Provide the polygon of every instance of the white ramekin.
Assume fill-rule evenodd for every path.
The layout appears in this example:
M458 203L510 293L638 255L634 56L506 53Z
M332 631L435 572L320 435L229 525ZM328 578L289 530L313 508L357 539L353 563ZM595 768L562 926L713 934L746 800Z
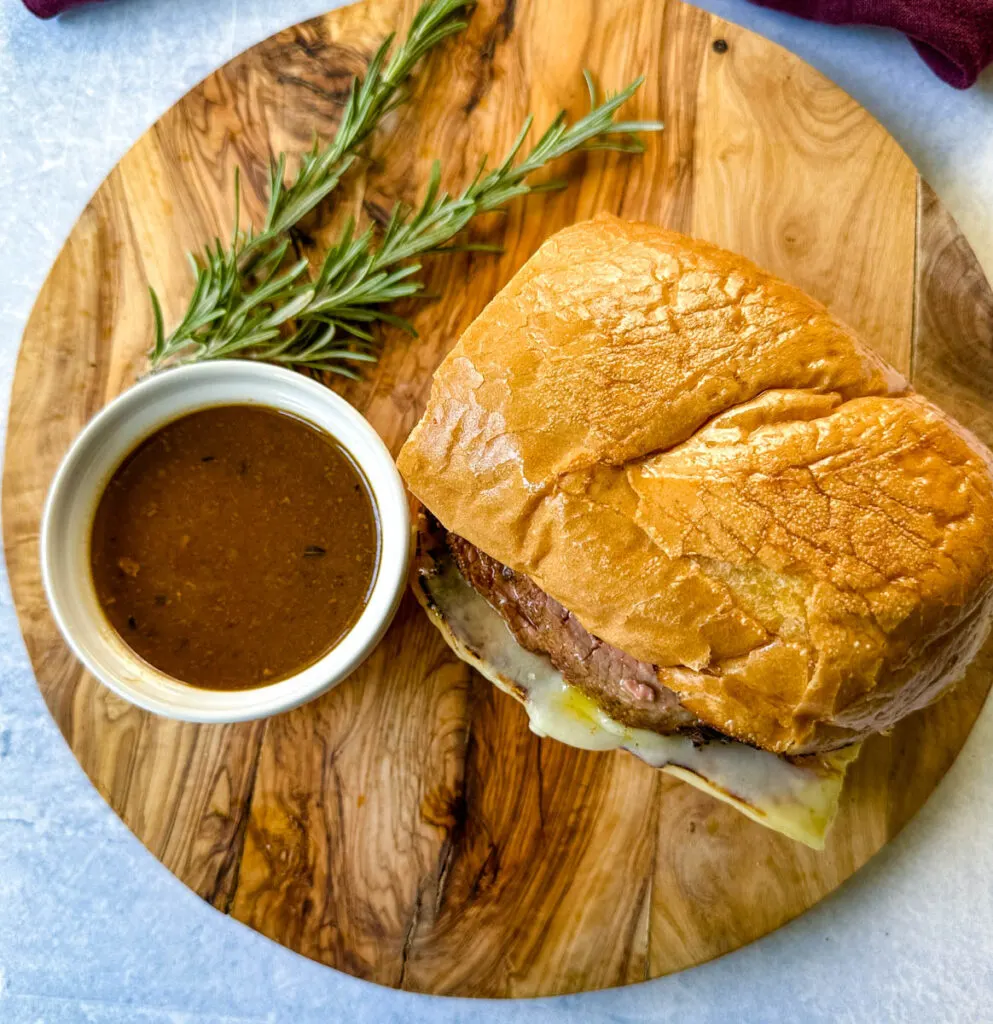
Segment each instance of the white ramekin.
M389 626L405 586L410 546L409 512L403 485L388 450L371 426L353 407L321 384L288 370L258 363L230 360L168 370L144 380L108 404L82 431L63 460L52 482L43 514L40 543L43 583L56 623L69 646L91 674L116 693L144 709L176 719L212 723L248 720L283 712L317 696L342 680L364 660ZM265 686L240 691L213 691L186 685L154 669L131 650L110 625L99 606L90 571L90 536L96 505L115 470L136 445L165 424L197 409L230 404L260 405L294 414L333 435L349 452L366 476L376 503L380 526L380 558L369 601L355 625L326 656L293 676Z

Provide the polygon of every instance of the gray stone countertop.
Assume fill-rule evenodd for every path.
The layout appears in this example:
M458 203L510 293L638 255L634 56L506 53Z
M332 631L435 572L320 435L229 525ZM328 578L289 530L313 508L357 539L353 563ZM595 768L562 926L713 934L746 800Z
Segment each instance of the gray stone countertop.
M4 579L0 594L0 1023L201 1024L208 1022L435 1022L632 1021L993 1022L993 756L993 706L987 707L960 757L930 801L898 839L837 893L781 931L718 961L667 979L609 992L533 1002L484 1003L419 997L381 989L308 962L214 911L189 892L149 855L90 786L61 739L36 689ZM21 332L45 273L85 202L129 145L186 90L229 57L278 29L334 6L331 0L115 0L43 24L31 18L16 0L0 0L0 366L4 411ZM988 271L993 267L993 77L986 75L974 90L959 94L931 76L903 38L885 31L824 28L751 7L742 0L705 0L702 6L763 33L804 57L853 95L889 128L955 214Z

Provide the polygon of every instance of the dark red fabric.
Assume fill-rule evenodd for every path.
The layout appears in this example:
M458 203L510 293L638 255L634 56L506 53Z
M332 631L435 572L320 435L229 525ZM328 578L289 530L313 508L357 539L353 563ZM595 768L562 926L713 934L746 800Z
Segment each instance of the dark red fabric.
M41 18L51 18L73 7L89 2L89 0L22 0L29 11Z
M751 0L757 4L816 21L833 24L858 24L894 28L906 34L929 67L946 82L960 90L970 87L985 67L993 61L993 0Z
M859 24L893 28L907 35L921 56L937 75L956 88L965 89L973 84L980 73L993 59L993 0L751 0L756 4L816 21L833 24ZM23 0L28 9L43 19L52 17L87 0Z

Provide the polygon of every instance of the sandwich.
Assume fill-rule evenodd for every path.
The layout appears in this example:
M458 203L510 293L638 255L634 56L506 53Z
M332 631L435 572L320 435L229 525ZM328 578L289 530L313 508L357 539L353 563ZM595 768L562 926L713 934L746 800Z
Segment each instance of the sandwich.
M753 820L821 849L860 742L946 694L987 637L993 603L993 459L977 439L913 389L821 304L732 252L650 225L602 217L566 229L547 240L465 332L435 374L426 410L399 454L398 467L421 507L412 584L418 598L455 653L524 705L533 732L586 750L624 750L736 807Z

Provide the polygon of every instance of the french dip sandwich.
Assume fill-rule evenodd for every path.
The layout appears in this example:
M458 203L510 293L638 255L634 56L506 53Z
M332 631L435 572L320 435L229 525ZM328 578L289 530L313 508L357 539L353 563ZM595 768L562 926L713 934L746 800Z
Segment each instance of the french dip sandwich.
M589 750L622 748L729 803L759 822L818 849L835 813L847 765L857 756L861 740L940 698L960 677L988 634L993 598L993 483L990 454L979 441L921 396L819 303L729 251L656 227L603 217L565 229L547 241L468 329L436 372L427 409L400 453L398 467L421 505L414 592L456 653L524 705L534 732Z

